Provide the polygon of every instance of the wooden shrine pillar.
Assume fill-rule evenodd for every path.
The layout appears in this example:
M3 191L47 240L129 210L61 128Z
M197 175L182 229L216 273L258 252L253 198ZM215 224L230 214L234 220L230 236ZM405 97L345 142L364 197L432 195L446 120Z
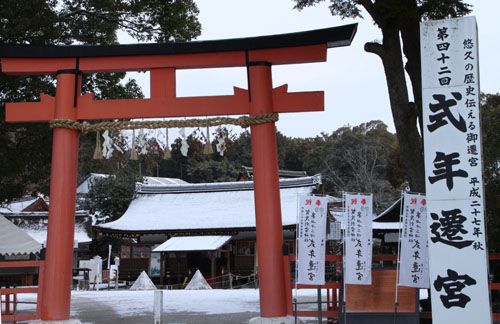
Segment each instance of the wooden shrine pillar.
M43 278L42 302L41 319L45 321L69 320L72 277L73 247L75 220L75 213L79 131L63 128L55 128L53 133L52 157L50 191L50 199L45 267L45 274ZM54 118L76 120L75 96L79 95L79 80L75 81L76 75L75 69L58 71L55 103Z
M279 317L286 316L286 302L282 250L283 241L278 170L277 146L276 139L275 122L271 122L251 126L251 138L253 167L257 241L259 272L260 311L262 317ZM254 116L273 112L271 64L267 62L252 62L249 67L249 89L251 97L250 108L250 115Z
M208 253L210 258L211 264L211 284L212 288L216 288L216 283L215 279L216 275L216 268L215 264L216 254L217 253L215 249L214 251L209 251Z
M160 281L159 281L161 286L163 286L164 282L163 281L165 274L165 263L164 252L160 252Z

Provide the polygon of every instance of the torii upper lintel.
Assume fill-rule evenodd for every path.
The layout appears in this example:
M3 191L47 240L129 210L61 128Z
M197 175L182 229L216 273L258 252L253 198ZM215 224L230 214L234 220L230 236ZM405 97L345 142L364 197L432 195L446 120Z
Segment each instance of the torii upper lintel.
M249 66L256 62L266 62L272 65L283 64L294 64L326 61L327 47L349 46L355 34L357 24L296 33L235 39L178 43L95 46L80 45L72 46L52 46L0 45L1 71L8 74L54 74L62 70L77 70L82 73L137 71L150 71L151 82L151 99L128 99L96 101L91 93L78 97L76 119L80 120L199 116L232 115L249 114L250 91L236 88L233 95L178 98L175 95L175 70L204 68ZM288 93L285 86L273 90L273 112L323 111L323 91L292 93ZM6 107L6 120L11 122L32 121L48 121L54 118L54 106L55 98L42 94L40 102L8 103Z

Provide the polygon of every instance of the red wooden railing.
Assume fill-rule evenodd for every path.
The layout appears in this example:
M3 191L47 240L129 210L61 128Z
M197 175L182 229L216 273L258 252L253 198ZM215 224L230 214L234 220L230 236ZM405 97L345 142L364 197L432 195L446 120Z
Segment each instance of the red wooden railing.
M341 286L340 282L328 282L321 286L322 289L327 289L327 309L322 311L322 316L328 318L329 320L338 319L338 312L337 291ZM290 263L295 261L296 257L293 255L283 257L284 263L285 274L284 274L286 286L287 310L287 315L293 316L294 312L292 294L292 281L290 267ZM305 317L315 317L319 316L317 311L296 310L296 316ZM342 261L342 256L338 255L328 255L324 258L326 262L335 261ZM297 285L298 289L315 289L319 286L313 285L306 285L301 284Z
M337 296L337 290L339 290L339 296L340 294L341 282L336 281L334 282L328 282L321 286L322 289L327 289L327 309L322 311L322 315L330 320L338 320L339 312ZM287 295L287 314L293 316L294 314L292 295L292 281L289 263L291 262L295 262L297 256L291 255L289 256L284 256L284 266ZM396 261L396 255L373 255L373 261ZM309 311L301 310L303 311L296 310L297 316L306 317L318 317L318 311ZM332 261L342 262L342 255L325 255L325 262L334 262ZM298 284L297 289L306 288L311 289L315 289L319 286L311 285L306 285Z
M0 268L16 268L37 267L39 268L38 277L38 287L3 288L0 288L0 309L2 312L1 317L2 321L10 322L35 320L40 319L42 302L41 295L44 271L45 271L45 261L8 261L6 262L0 262ZM36 314L17 314L17 307L18 299L17 301L18 294L22 294L25 293L37 293L37 299ZM3 296L5 296L5 300L3 300Z

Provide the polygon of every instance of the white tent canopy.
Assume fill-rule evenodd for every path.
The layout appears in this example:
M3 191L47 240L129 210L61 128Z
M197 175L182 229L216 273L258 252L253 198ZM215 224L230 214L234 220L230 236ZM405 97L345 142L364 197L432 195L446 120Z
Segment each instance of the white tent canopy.
M33 253L37 253L42 249L42 245L36 241L11 222L4 217L0 215L0 254L7 255L20 255Z
M217 250L229 241L233 236L222 236L214 235L212 236L185 236L173 237L169 239L153 250L152 252L164 252L197 251L210 251Z

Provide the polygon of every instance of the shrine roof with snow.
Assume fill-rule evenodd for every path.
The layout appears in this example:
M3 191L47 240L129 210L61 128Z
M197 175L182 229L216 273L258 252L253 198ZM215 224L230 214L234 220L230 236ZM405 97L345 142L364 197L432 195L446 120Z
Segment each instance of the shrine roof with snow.
M46 244L47 236L49 200L46 198L34 198L26 197L0 208L0 215L10 222L40 244ZM75 210L75 226L74 239L80 243L89 243L92 241L91 234L91 218L88 212L83 210Z
M200 184L153 185L143 184L137 184L136 194L125 214L116 221L94 226L97 231L105 232L145 234L156 233L190 233L227 232L234 231L255 230L255 214L253 181L243 181L241 182L231 182ZM283 227L294 227L296 223L298 200L299 195L308 195L318 191L321 184L321 175L315 176L280 180L280 192L282 219Z

